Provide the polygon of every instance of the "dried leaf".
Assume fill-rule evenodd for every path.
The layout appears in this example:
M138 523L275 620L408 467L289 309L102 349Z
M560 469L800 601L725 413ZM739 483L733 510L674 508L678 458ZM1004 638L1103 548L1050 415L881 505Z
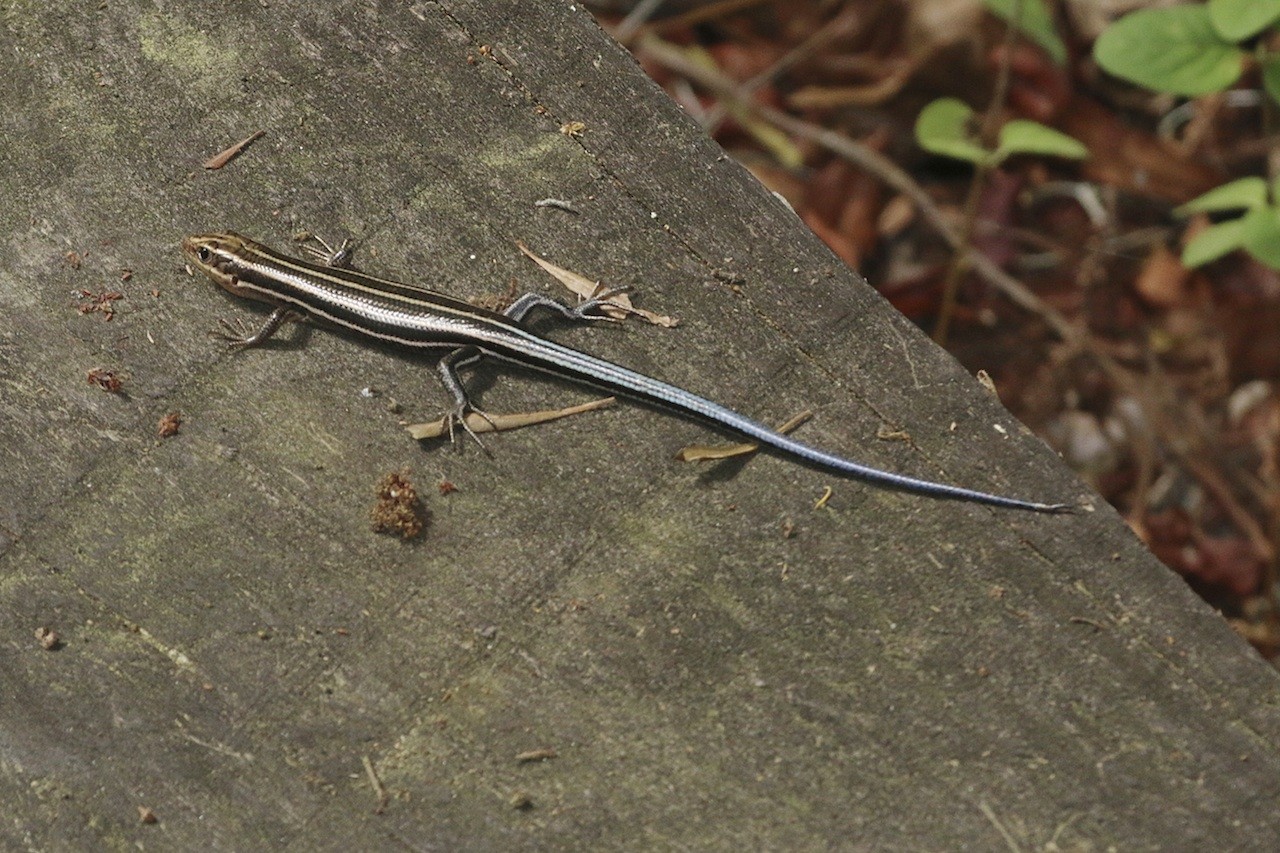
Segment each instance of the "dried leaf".
M1222 175L1218 170L1201 159L1179 151L1173 146L1162 142L1153 134L1123 121L1116 112L1082 96L1076 96L1061 113L1061 130L1083 143L1093 156L1079 167L1086 178L1149 197L1153 197L1180 204L1198 196L1222 183Z
M265 135L265 131L259 129L249 136L227 148L205 161L202 165L207 170L215 170L220 169L241 153L253 142Z
M499 431L507 431L531 425L550 421L610 406L617 400L613 397L608 397L561 409L509 414L490 414L487 419L473 412L467 415L466 422L471 431L478 434ZM405 426L413 439L420 440L439 437L448 434L448 422L446 417L435 421Z
M897 237L916 219L917 211L914 203L906 194L899 194L890 199L883 207L877 221L877 227L880 237L886 239Z
M592 280L577 273L558 266L533 253L523 242L518 241L517 245L522 252L574 293L585 299L595 298L603 288L598 280ZM620 307L613 309L605 306L604 313L616 319L622 319L629 315L638 315L652 324L668 328L678 325L679 319L635 308L626 293L619 293L609 297L609 301Z
M1170 308L1183 302L1190 273L1177 256L1162 244L1158 243L1153 248L1136 277L1134 286L1139 295L1149 304L1158 308Z
M715 461L753 453L758 450L760 445L756 443L745 442L731 445L693 445L687 446L677 453L675 457L678 461L688 462L699 461ZM812 418L813 412L806 409L777 428L777 433L788 434Z

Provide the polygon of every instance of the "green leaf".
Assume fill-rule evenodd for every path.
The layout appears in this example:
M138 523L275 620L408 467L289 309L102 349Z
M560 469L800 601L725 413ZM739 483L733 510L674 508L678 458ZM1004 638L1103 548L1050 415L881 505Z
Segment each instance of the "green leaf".
M1033 121L1018 119L1007 122L999 133L999 144L993 158L998 162L1013 154L1039 154L1079 159L1088 157L1088 151L1085 146L1072 137Z
M1051 14L1043 0L1022 0L1018 29L1043 48L1058 66L1064 65L1067 58L1066 46L1056 32ZM1007 22L1012 22L1014 0L984 0L986 8Z
M1270 206L1250 211L1242 220L1243 247L1255 258L1273 269L1280 270L1280 212Z
M1176 208L1174 212L1180 216L1187 216L1195 213L1234 210L1243 208L1252 210L1266 205L1268 192L1266 181L1259 177L1246 177L1220 186Z
M1219 34L1228 41L1237 42L1255 36L1268 26L1280 19L1280 0L1210 0L1208 7L1212 23Z
M970 124L973 114L973 110L957 98L942 98L929 103L921 112L915 126L915 133L918 144L926 151L979 164L989 160L991 153L973 140Z
M1262 61L1262 77L1264 88L1275 102L1280 103L1280 55L1270 54Z
M1242 247L1244 243L1244 219L1237 219L1208 227L1191 240L1183 249L1181 260L1186 267L1193 268L1206 264Z
M1094 58L1109 73L1157 91L1192 97L1226 89L1238 79L1243 69L1245 53L1218 34L1211 21L1208 8L1199 4L1140 10L1119 19L1104 31L1094 45Z

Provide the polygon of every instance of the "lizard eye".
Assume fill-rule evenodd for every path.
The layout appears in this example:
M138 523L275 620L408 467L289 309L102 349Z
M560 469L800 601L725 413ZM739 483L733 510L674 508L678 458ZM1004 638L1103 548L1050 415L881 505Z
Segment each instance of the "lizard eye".
M212 254L208 248L204 246L200 246L197 251L197 257L202 262L207 262L211 259Z

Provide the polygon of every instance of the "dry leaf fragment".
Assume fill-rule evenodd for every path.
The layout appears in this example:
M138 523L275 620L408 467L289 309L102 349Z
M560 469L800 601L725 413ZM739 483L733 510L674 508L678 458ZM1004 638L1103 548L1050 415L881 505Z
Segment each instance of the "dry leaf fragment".
M880 440L890 441L911 442L911 435L908 431L892 427L888 425L882 425L877 429L876 438Z
M101 313L108 322L114 318L114 302L124 298L124 293L117 291L105 291L100 294L84 289L78 291L81 302L76 306L80 314Z
M42 626L34 630L34 635L41 645L43 649L52 651L61 648L62 642L60 635L55 631L46 627Z
M577 215L581 215L581 211L569 202L561 199L551 198L544 198L534 202L534 207L550 208L554 208Z
M251 135L227 148L205 161L202 165L207 170L213 170L220 169L241 153L253 142L265 135L265 131L257 130Z
M676 454L675 459L682 462L705 461L715 461L753 453L759 449L760 444L749 442L728 445L688 445ZM777 433L788 434L813 417L812 411L804 410L777 428Z
M1153 248L1135 279L1135 289L1145 302L1157 308L1171 308L1183 302L1186 297L1186 290L1190 272L1176 255L1161 243L1157 243Z
M163 438L170 437L178 433L181 425L181 415L177 411L168 413L161 418L158 425L158 437Z
M466 415L466 425L476 434L500 431L508 431L535 424L542 423L578 414L609 406L617 400L613 397L607 397L581 404L560 409L508 414L489 414L487 419L473 412ZM436 421L417 424L405 425L412 438L419 440L439 437L448 434L448 418L442 418Z
M598 280L593 280L567 269L558 266L533 253L522 241L518 241L517 246L527 256L574 293L584 299L591 299L598 295L603 288ZM618 293L609 297L609 301L620 307L614 309L604 306L604 314L617 319L623 319L628 315L640 316L654 325L670 328L679 324L678 319L635 308L626 293Z
M109 393L120 393L123 383L119 376L113 371L102 368L96 368L87 373L87 380L89 384L94 385Z
M603 288L598 280L592 280L577 273L558 266L542 258L534 253L522 242L517 242L518 248L531 259L559 281L574 294L584 299L591 299L598 295ZM606 309L605 313L620 319L626 317L626 312ZM625 294L618 294L616 300L620 305L625 304L629 306Z

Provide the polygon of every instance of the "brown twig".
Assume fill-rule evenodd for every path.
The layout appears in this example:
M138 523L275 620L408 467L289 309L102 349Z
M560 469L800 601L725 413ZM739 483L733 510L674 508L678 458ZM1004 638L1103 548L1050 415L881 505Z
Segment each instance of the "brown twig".
M767 68L739 84L739 91L745 99L762 87L768 85L778 77L841 37L851 32L863 16L859 9L849 8L833 17L799 44L791 49ZM708 134L713 134L729 112L718 102L707 114L704 120L704 128Z
M361 760L371 786L377 798L377 804L373 811L376 814L383 814L389 802L390 797L379 777L369 756L363 755Z
M747 10L755 6L763 5L771 0L717 0L694 8L687 12L666 19L654 26L663 31L682 30Z

